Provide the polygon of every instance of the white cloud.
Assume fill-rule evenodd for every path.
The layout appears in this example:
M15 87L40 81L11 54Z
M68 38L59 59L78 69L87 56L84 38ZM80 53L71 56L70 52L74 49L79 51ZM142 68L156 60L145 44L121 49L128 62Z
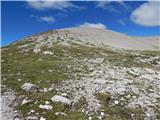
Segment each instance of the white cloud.
M41 19L41 20L49 23L53 23L55 20L56 19L51 16L43 16L39 18Z
M126 24L123 20L119 19L121 20L116 21L123 26L126 26Z
M110 1L98 1L96 7L97 7L101 8L106 9L106 5L110 4L112 2Z
M116 2L125 7L127 7L125 3L124 4L123 0L118 0L114 1L98 1L96 7L97 7L101 8L106 9L109 4L113 2Z
M110 11L115 13L118 14L121 12L119 11L115 8L113 6L109 6L107 9L111 10Z
M97 3L98 4L95 6L100 8L109 10L114 13L119 14L120 14L121 11L120 11L116 8L111 5L110 4L114 2L115 2L126 9L128 12L129 10L129 6L125 4L123 0L117 0L115 1L97 1Z
M106 26L104 24L100 23L91 23L85 22L85 23L79 26L80 27L89 27L102 29L106 29Z
M27 4L31 7L35 9L40 10L52 9L65 10L66 8L73 7L78 8L76 7L79 7L74 4L68 1L59 1L61 0L57 1L53 1L49 0L51 1L27 1Z
M131 20L134 22L143 26L160 26L160 10L159 5L160 7L160 2L151 1L143 4L139 7L134 10L131 15Z
M52 23L55 22L55 18L52 16L40 16L32 15L30 16L40 22L43 21L48 23Z

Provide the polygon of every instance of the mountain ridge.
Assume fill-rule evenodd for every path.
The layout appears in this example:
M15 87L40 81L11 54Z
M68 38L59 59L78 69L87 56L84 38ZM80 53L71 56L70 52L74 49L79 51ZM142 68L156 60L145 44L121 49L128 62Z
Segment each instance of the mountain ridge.
M55 31L63 32L64 31L70 32L70 37L73 37L82 41L85 43L87 42L93 44L102 46L104 45L108 45L112 47L125 49L136 50L160 50L160 36L138 37L140 36L129 36L125 34L118 32L117 32L110 30L97 28L87 27L73 27L69 28L59 29L54 30L50 30L46 32L42 32L31 36L34 37L41 35L44 35L48 33L48 32ZM11 43L10 45L20 41L22 40L18 40L18 41ZM30 36L26 37L24 39L30 38ZM60 35L63 36L63 35L64 34Z

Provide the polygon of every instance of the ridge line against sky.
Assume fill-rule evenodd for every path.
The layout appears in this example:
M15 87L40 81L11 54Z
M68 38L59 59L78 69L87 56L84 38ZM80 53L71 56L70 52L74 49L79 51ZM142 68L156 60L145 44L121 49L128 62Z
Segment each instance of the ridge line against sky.
M83 26L93 27L97 28L110 29L114 31L120 32L124 34L136 36L149 36L160 35L160 12L159 5L160 7L160 2L156 1L125 1L120 0L116 1L59 1L22 1L18 2L14 1L1 1L2 7L1 5L2 11L2 46L8 44L17 40L36 33L54 29L58 29L70 27Z

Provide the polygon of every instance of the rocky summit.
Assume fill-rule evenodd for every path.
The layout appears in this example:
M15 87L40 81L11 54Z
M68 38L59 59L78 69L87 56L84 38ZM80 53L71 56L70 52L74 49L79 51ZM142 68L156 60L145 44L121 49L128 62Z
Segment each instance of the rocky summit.
M7 46L1 48L1 64L2 68L1 72L2 78L2 119L5 120L159 120L160 118L160 48L159 37L133 37L125 35L109 30L85 27L80 27L78 28L70 28L58 30L53 30L27 37L22 40L13 43Z

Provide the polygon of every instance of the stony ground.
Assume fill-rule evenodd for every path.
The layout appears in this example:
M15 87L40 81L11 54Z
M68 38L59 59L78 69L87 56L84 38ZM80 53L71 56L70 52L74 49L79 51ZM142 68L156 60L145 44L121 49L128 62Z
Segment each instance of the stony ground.
M4 92L1 97L1 115L2 113L1 119L4 120L12 120L18 116L19 116L18 113L19 112L13 109L15 108L11 107L11 106L13 102L15 99L15 94L12 90L8 90Z
M77 39L67 35L69 33L65 31L62 36L56 31L55 31L48 37L51 32L30 37L6 47L2 48L2 87L2 99L2 118L5 120L19 119L36 120L109 120L160 120L160 85L160 51L141 51L118 49L107 46L100 47L88 43L84 43Z

